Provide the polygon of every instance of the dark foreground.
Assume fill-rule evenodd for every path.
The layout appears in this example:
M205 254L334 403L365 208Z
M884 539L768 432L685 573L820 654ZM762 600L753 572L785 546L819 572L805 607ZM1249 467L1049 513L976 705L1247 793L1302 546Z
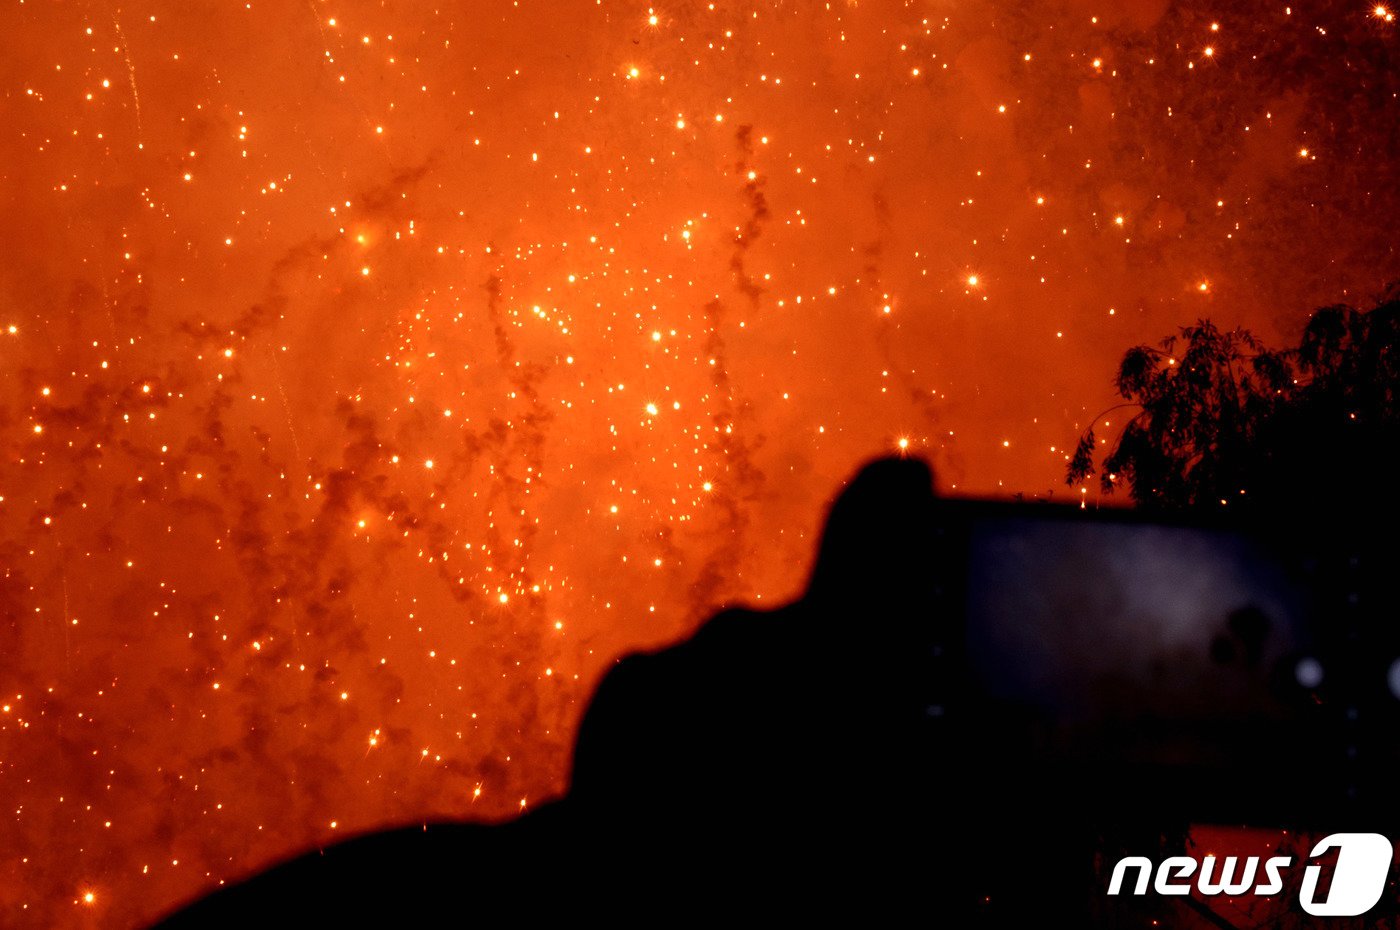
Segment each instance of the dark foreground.
M499 827L437 822L362 837L302 856L170 915L162 927L395 925L480 923L510 920L599 918L666 925L708 920L851 918L873 924L908 922L956 927L1061 923L1066 926L1230 926L1191 898L1106 898L1106 868L1125 853L1158 857L1182 850L1192 820L1288 826L1290 791L1334 792L1335 770L1307 761L1280 769L1279 740L1313 740L1309 710L1227 734L1221 759L1144 757L1130 736L1087 766L1082 754L1069 761L1043 744L1058 733L987 709L963 714L970 674L959 656L966 605L955 579L966 575L966 551L948 534L926 465L914 460L884 460L866 467L833 505L807 592L800 600L772 612L727 611L713 618L690 640L659 653L626 657L603 681L580 728L570 792L561 800ZM1202 646L1221 667L1258 660L1260 629L1235 615L1223 638ZM1341 825L1348 812L1309 802L1294 814ZM1392 893L1364 923L1395 908Z

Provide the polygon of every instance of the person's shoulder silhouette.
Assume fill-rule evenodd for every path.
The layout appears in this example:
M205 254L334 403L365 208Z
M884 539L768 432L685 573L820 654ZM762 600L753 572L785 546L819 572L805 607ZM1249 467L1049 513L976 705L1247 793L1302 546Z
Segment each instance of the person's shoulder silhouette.
M708 900L708 908L745 901L782 910L820 911L841 894L864 894L873 883L888 892L923 893L930 868L929 817L937 794L928 738L927 655L934 636L937 542L932 473L920 460L896 458L869 463L831 506L805 595L773 611L723 610L690 638L665 650L623 658L603 679L580 726L569 795L518 821L497 827L444 824L374 834L301 857L234 888L218 892L172 918L168 927L240 923L277 914L368 915L401 901L409 910L468 899L537 913L592 909L586 902L610 901L612 910L670 908Z
M825 875L851 878L879 870L887 881L916 867L912 852L900 839L919 832L936 790L930 763L928 675L934 632L937 540L931 472L918 460L887 458L864 468L832 506L806 593L798 601L770 612L724 611L677 647L622 659L602 682L580 728L569 802L591 834L607 833L660 895L703 876L714 882L759 882L774 895L784 895Z

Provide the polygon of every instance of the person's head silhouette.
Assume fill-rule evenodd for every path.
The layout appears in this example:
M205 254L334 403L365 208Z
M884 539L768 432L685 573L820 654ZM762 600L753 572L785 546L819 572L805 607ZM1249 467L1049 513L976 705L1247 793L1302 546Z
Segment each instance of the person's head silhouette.
M866 465L837 498L829 512L805 598L810 603L821 603L825 609L854 610L876 614L913 611L924 613L931 607L936 555L935 501L931 468L922 460L910 458L885 458Z

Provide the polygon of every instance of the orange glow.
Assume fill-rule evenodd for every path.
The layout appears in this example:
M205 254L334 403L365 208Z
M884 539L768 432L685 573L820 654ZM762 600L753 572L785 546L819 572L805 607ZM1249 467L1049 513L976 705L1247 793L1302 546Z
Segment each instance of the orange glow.
M1364 300L1400 274L1389 218L1400 214L1400 169L1389 155L1396 32L1390 6L1298 5L1244 22L1218 4L836 3L607 3L198 4L156 0L143 4L9 3L5 18L4 213L0 229L0 708L7 858L0 913L41 914L53 926L143 926L175 903L300 850L405 818L506 817L542 806L565 787L575 726L599 678L621 653L676 640L723 603L781 604L805 583L826 500L863 460L883 453L928 456L944 493L1079 500L1063 483L1065 444L1114 399L1112 377L1123 351L1211 313L1282 345L1313 307Z

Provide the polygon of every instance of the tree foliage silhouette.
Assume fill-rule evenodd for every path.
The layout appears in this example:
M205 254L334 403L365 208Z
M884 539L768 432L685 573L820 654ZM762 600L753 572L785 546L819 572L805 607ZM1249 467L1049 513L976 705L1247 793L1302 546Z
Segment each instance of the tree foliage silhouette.
M1337 305L1314 311L1296 348L1267 349L1247 329L1222 330L1205 319L1154 346L1135 346L1124 355L1114 383L1124 402L1097 416L1081 436L1067 467L1066 483L1079 485L1097 472L1105 493L1125 486L1139 508L1160 511L1272 508L1284 504L1317 508L1353 508L1395 494L1373 479L1395 467L1400 414L1395 402L1400 388L1400 299L1395 288L1370 312ZM1109 412L1136 408L1113 441L1098 437L1096 428Z

